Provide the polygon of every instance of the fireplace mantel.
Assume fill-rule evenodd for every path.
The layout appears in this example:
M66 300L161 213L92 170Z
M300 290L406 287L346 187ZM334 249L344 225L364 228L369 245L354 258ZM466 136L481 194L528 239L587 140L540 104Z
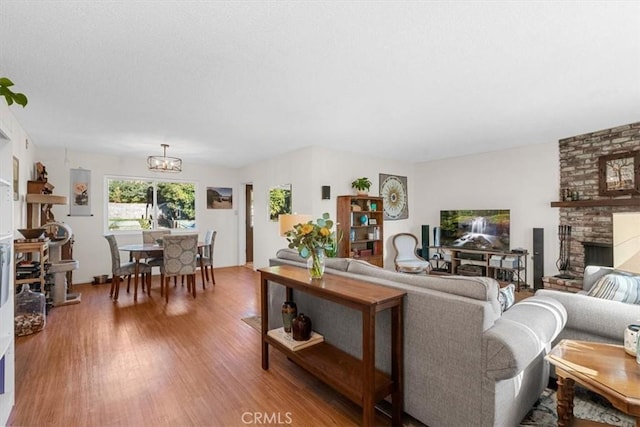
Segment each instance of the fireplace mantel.
M568 208L587 207L594 207L617 206L640 206L640 198L626 198L622 199L611 199L589 200L567 201L559 201L551 202L551 207L564 207Z

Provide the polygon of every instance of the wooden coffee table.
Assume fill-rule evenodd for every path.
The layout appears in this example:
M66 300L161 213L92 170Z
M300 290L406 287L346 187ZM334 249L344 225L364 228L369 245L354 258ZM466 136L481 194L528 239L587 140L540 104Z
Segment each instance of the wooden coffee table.
M582 425L606 425L597 422L574 419L573 414L573 407L574 387L575 383L604 397L617 409L636 418L635 426L640 427L640 365L636 364L636 359L626 354L623 346L583 341L563 340L545 357L555 367L558 378L557 401L558 427Z

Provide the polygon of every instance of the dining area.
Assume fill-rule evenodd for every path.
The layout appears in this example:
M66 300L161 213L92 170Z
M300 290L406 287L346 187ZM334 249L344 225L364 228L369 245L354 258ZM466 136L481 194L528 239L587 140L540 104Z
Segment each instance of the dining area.
M108 234L104 236L108 243L111 255L112 273L112 280L110 290L110 296L113 301L118 301L121 286L126 278L126 292L129 293L133 284L133 301L137 302L139 286L142 293L151 297L152 277L154 270L160 275L160 294L168 304L171 288L185 287L189 295L196 299L196 283L199 269L201 279L202 289L205 290L208 283L215 285L213 262L214 247L217 230L207 230L202 241L197 233L179 232L174 232L169 228L159 230L142 230L140 237L140 243L131 243L120 245L115 234ZM125 255L126 262L121 258L121 253Z

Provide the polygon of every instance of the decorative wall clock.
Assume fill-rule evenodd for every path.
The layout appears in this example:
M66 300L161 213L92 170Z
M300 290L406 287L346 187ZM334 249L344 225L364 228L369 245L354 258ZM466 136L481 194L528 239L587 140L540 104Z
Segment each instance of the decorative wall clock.
M383 199L384 220L396 220L409 218L408 217L407 177L383 174L379 174L380 195Z

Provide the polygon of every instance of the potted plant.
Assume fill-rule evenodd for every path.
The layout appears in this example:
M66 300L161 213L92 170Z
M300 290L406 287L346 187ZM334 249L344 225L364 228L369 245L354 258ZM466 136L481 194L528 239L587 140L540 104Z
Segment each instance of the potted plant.
M25 107L28 101L27 98L24 94L14 92L9 88L15 84L9 79L5 77L0 77L0 96L3 96L10 107L14 102L24 107Z
M351 183L352 188L356 189L357 190L357 194L362 195L367 195L368 191L372 184L370 180L366 177L360 177L362 178L358 178Z

